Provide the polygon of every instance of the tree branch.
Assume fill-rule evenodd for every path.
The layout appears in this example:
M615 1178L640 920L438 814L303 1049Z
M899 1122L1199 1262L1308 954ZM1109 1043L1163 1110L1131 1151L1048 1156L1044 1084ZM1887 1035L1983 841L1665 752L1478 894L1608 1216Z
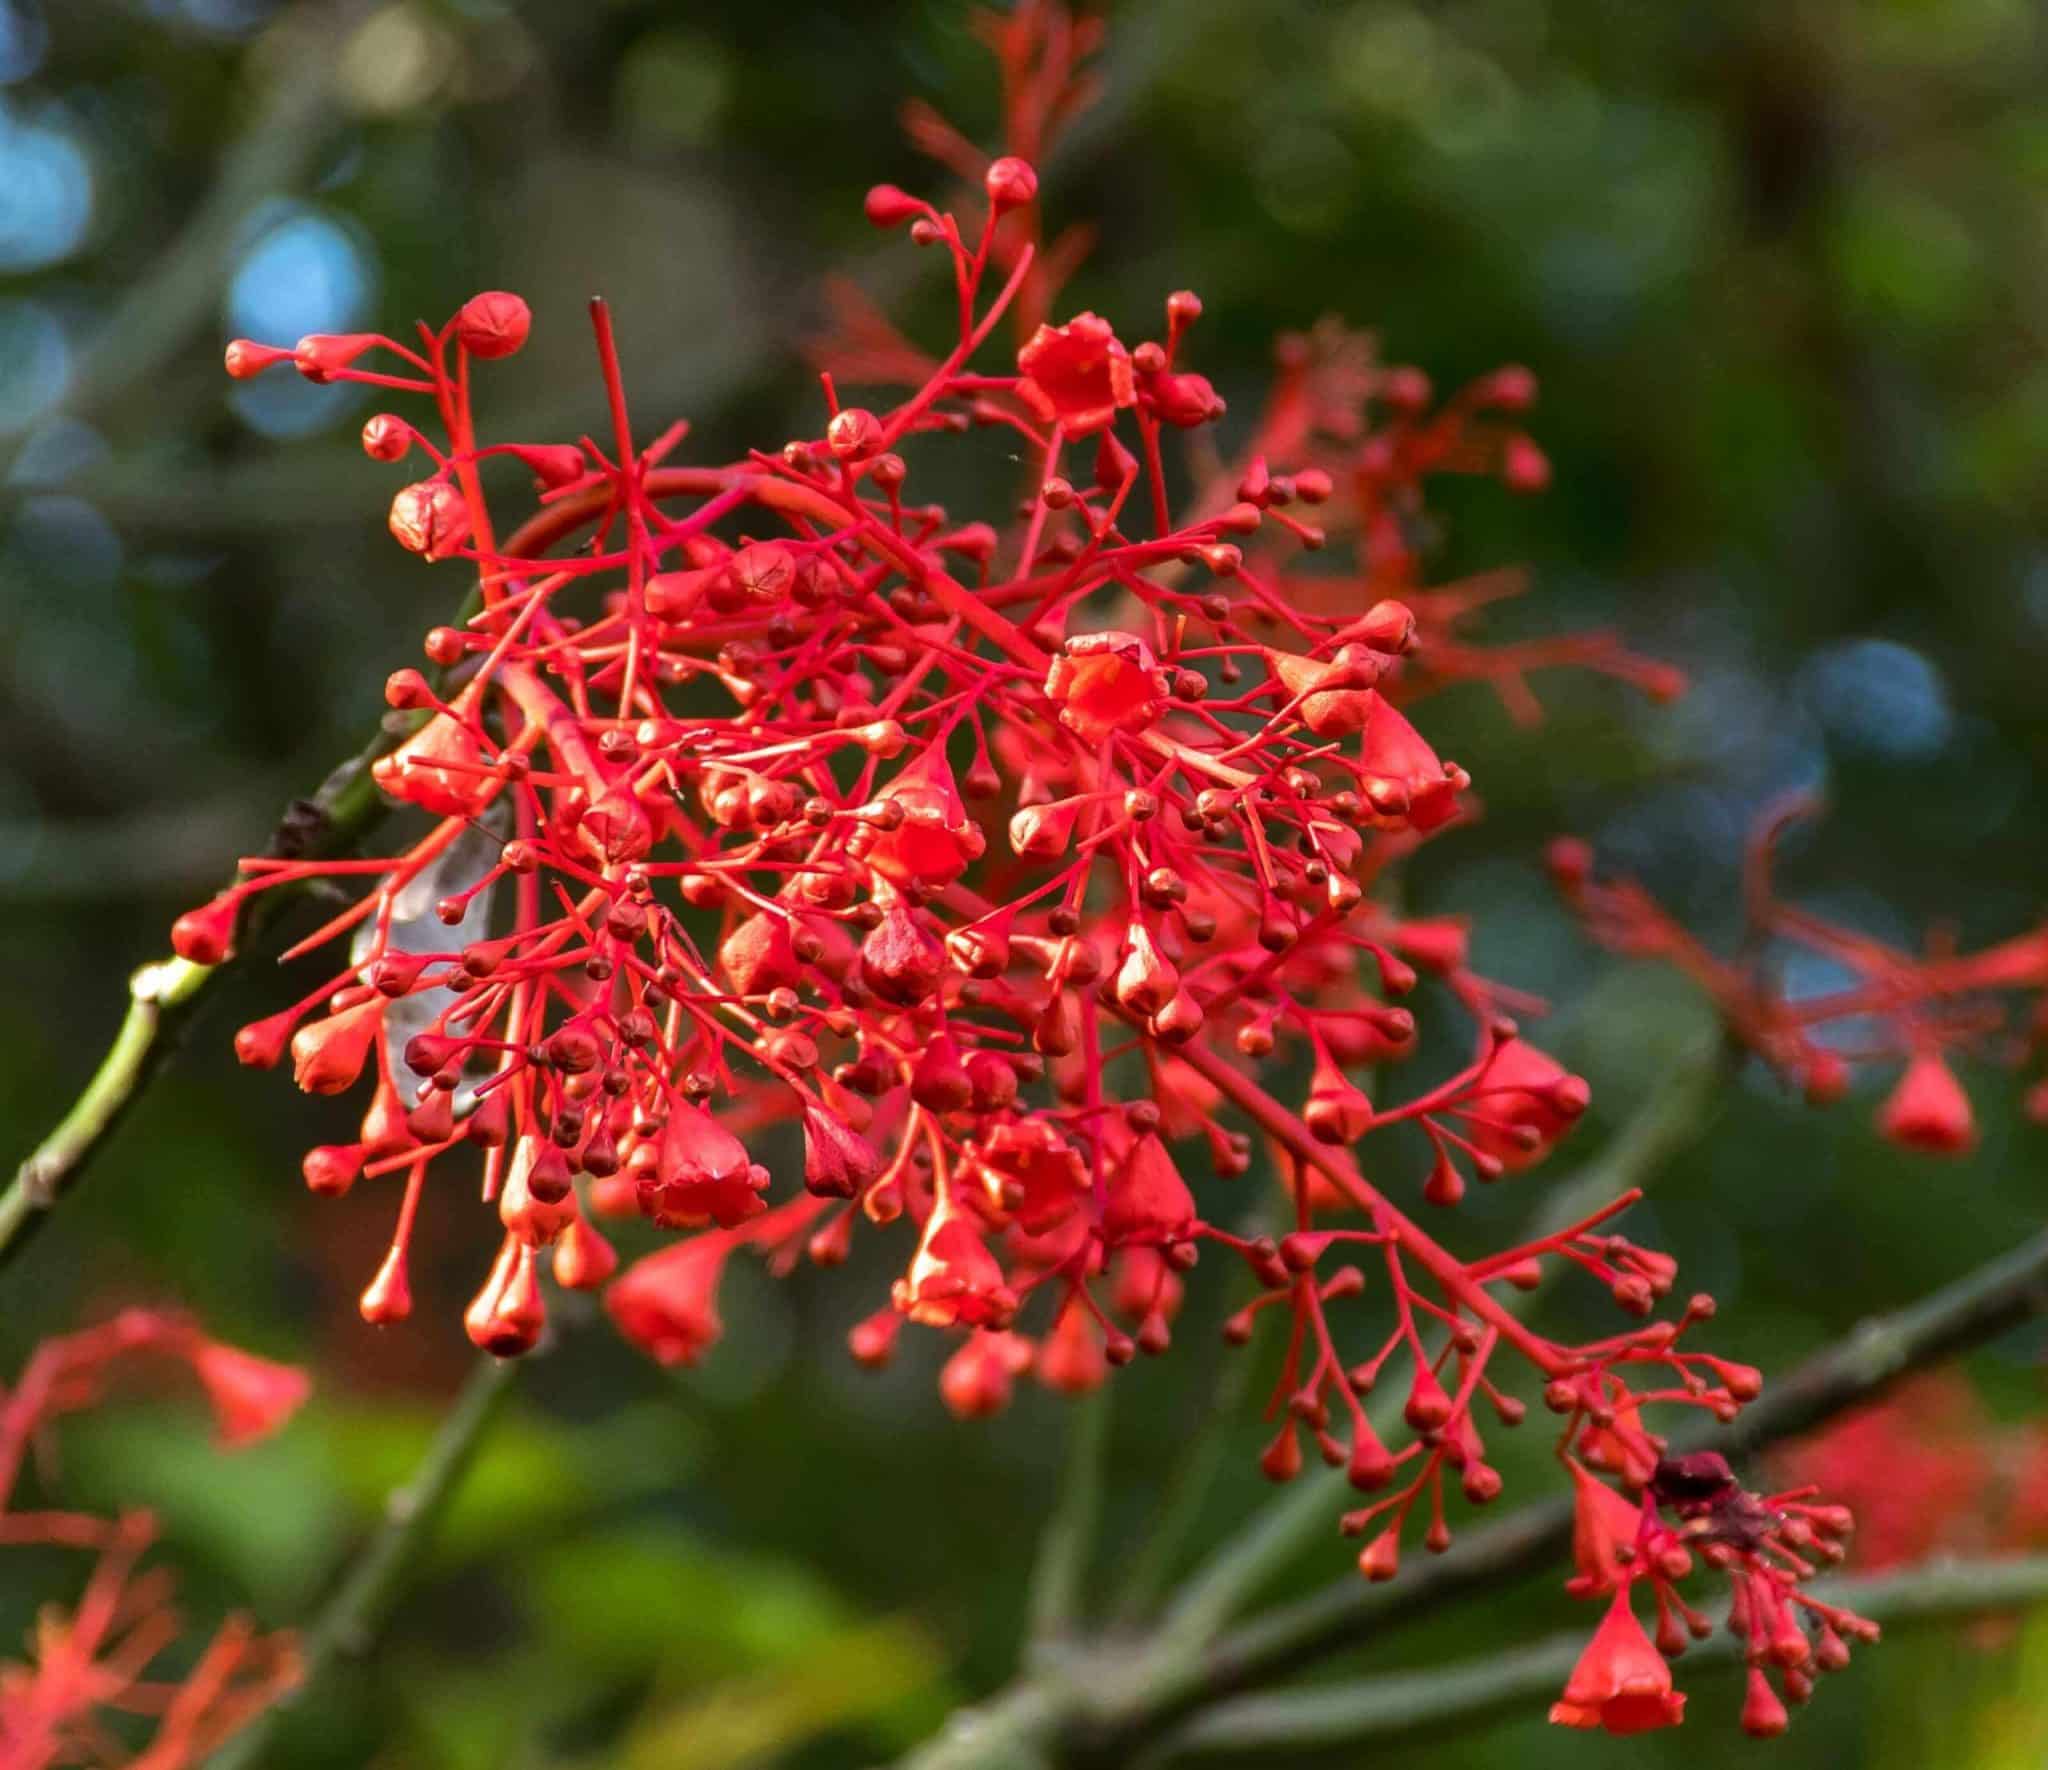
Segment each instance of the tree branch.
M295 1690L215 1754L207 1770L248 1770L267 1761L265 1755L285 1717L339 1661L362 1658L370 1651L406 1578L426 1546L525 1361L485 1358L475 1367L410 1481L389 1495L379 1527L340 1580L326 1606L304 1635L302 1679Z
M1558 1692L1586 1644L1588 1629L1556 1635L1529 1647L1424 1672L1395 1674L1311 1689L1248 1697L1218 1704L1162 1738L1136 1762L1144 1766L1213 1754L1316 1750L1386 1739L1426 1728L1435 1741L1526 1710ZM1938 1562L1900 1573L1820 1582L1813 1593L1894 1627L2021 1608L2048 1600L2048 1555L2003 1559ZM1745 1644L1723 1628L1685 1653L1686 1666L1738 1664Z
M245 961L259 934L285 907L287 893L262 893L245 918L240 951L216 967L203 967L172 956L144 965L131 976L127 1011L106 1055L63 1119L19 1165L0 1200L0 1269L19 1254L65 1192L79 1180L91 1160L165 1060L216 979ZM382 731L372 744L332 773L311 798L295 801L287 810L272 843L273 851L309 856L339 854L353 848L385 814L386 806L369 781L369 764L394 738Z

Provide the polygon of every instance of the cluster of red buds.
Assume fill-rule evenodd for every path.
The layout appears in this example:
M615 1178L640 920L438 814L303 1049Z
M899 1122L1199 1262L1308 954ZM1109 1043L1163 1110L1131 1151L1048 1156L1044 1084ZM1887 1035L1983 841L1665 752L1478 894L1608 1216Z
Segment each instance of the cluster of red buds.
M1750 838L1744 872L1745 939L1731 959L1714 954L1633 880L1596 878L1593 851L1577 839L1559 839L1549 851L1551 877L1593 937L1614 952L1666 962L1694 981L1711 999L1730 1037L1765 1063L1813 1105L1833 1104L1849 1091L1855 1063L1901 1063L1903 1069L1877 1112L1877 1130L1900 1147L1943 1156L1966 1156L1977 1144L1977 1125L1970 1099L1949 1064L1948 1053L1968 1050L2023 1065L2048 1055L2048 928L2036 929L1967 954L1938 939L1919 957L1782 900L1772 887L1776 849L1786 829L1815 809L1801 796L1769 809ZM1788 948L1818 956L1847 976L1843 987L1792 997L1778 983L1781 953ZM2048 1079L2029 1089L2025 1108L2034 1120L2048 1123ZM2010 1026L2004 998L2031 998L2028 1024L2016 1033Z
M1848 1664L1851 1642L1876 1640L1877 1626L1800 1588L1817 1570L1841 1560L1852 1520L1844 1507L1812 1503L1810 1487L1768 1497L1744 1490L1719 1454L1703 1452L1658 1461L1634 1503L1569 1457L1575 1487L1573 1596L1608 1600L1608 1609L1549 1715L1553 1723L1626 1735L1679 1723L1687 1699L1674 1688L1669 1661L1713 1631L1712 1619L1686 1602L1674 1585L1700 1560L1726 1577L1732 1597L1725 1625L1742 1644L1749 1669L1740 1725L1754 1737L1774 1737L1788 1726L1787 1706L1808 1701L1818 1676ZM1656 1616L1654 1639L1635 1614L1637 1583L1648 1586Z
M286 956L348 944L297 1002L240 1032L238 1054L322 1094L370 1086L359 1138L306 1156L314 1191L397 1180L396 1234L360 1305L379 1324L408 1314L407 1250L419 1219L472 1209L428 1182L475 1155L498 1250L465 1319L478 1346L512 1356L542 1335L546 1286L603 1289L619 1329L664 1362L690 1362L718 1337L717 1283L734 1249L835 1266L858 1232L901 1226L907 1260L886 1304L851 1330L855 1356L880 1363L908 1321L954 1337L940 1387L962 1416L998 1409L1022 1372L1074 1392L1170 1342L1184 1274L1206 1245L1243 1264L1260 1293L1225 1329L1238 1342L1271 1319L1287 1342L1263 1467L1283 1481L1314 1451L1375 1500L1350 1518L1368 1576L1392 1576L1405 1535L1447 1545L1446 1487L1481 1505L1499 1493L1477 1410L1512 1426L1525 1409L1502 1385L1518 1365L1628 1483L1647 1483L1664 1448L1639 1411L1654 1403L1732 1417L1759 1379L1684 1342L1712 1303L1652 1322L1675 1263L1605 1227L1633 1194L1536 1241L1467 1259L1415 1215L1537 1162L1582 1115L1588 1088L1523 1037L1512 1015L1541 1007L1471 969L1463 924L1404 916L1375 890L1404 857L1473 814L1470 776L1436 752L1408 710L1445 683L1481 681L1531 715L1530 671L1575 662L1668 696L1680 679L1606 636L1488 649L1466 628L1509 578L1426 588L1424 483L1457 472L1535 490L1549 471L1522 426L1535 381L1507 368L1439 404L1425 378L1332 324L1283 342L1273 393L1232 456L1214 438L1225 404L1187 357L1201 302L1171 294L1158 336L1133 342L1092 312L1049 323L1071 247L1042 250L1031 145L1084 97L1089 31L1036 4L996 27L1012 115L1011 151L987 160L923 113L919 136L976 184L970 207L946 208L890 185L868 193L868 218L943 258L958 298L954 342L931 357L858 304L820 349L842 377L909 388L891 403L847 404L827 371L819 431L720 465L671 465L687 427L636 441L605 305L591 308L611 427L605 441L481 443L472 412L476 365L516 353L531 321L516 295L483 293L412 343L370 334L229 347L232 375L274 367L420 397L439 418L440 441L390 412L363 427L374 460L427 462L389 509L401 547L475 571L474 603L386 685L409 734L372 771L419 832L387 858L260 857L173 932L188 961L221 960L252 896L313 880L362 892ZM950 440L986 429L1025 465L999 520L964 519L919 496L918 473ZM1635 1324L1583 1346L1538 1334L1515 1305L1553 1267L1590 1275ZM1472 1022L1470 1061L1399 1099L1380 1080L1418 1045L1410 998L1425 979ZM1189 1176L1226 1197L1263 1148L1279 1184L1269 1222L1224 1227ZM539 512L502 539L484 480L508 459L537 481ZM692 1234L622 1271L598 1220L625 1215ZM1368 1179L1352 1151L1407 1126L1414 1180ZM800 1126L802 1175L775 1176L745 1138ZM1364 1405L1383 1386L1402 1400L1391 1444ZM1352 1299L1383 1285L1387 1320L1359 1334Z
M25 1460L60 1416L97 1405L115 1368L142 1359L186 1364L205 1390L224 1449L254 1442L282 1426L308 1393L303 1373L212 1340L181 1315L128 1309L101 1326L46 1341L33 1353L11 1388L0 1391L0 1546L49 1545L95 1557L80 1600L68 1610L51 1605L40 1613L24 1661L0 1661L0 1763L12 1770L124 1765L139 1770L186 1770L195 1767L299 1680L297 1645L289 1635L260 1635L246 1617L230 1617L174 1682L151 1673L182 1633L165 1572L138 1566L156 1536L150 1515L137 1510L112 1519L69 1510L19 1507L14 1502ZM149 1741L134 1751L110 1716L147 1717Z

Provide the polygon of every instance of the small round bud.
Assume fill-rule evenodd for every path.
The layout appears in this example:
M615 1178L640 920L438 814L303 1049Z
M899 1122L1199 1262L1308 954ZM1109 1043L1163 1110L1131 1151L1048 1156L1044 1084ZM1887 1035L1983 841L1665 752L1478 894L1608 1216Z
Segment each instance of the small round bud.
M928 205L896 185L884 183L871 187L864 200L864 211L869 222L876 227L889 229L925 215Z
M506 358L520 350L528 339L531 323L531 310L520 296L505 291L486 291L471 298L456 314L455 335L460 345L472 355L484 359Z
M467 505L456 487L444 481L422 481L402 488L393 499L388 520L389 530L400 545L431 560L445 559L457 552L471 533Z
M991 163L984 177L984 185L992 205L999 211L1019 207L1035 199L1038 189L1038 180L1034 169L1023 159L1013 156L1002 156Z
M235 339L227 345L224 355L224 366L229 376L238 380L254 378L278 363L291 361L293 353L288 350L259 344L247 339Z
M387 678L384 692L387 705L396 710L405 711L429 707L434 704L434 696L424 677L418 670L407 667L393 672Z
M414 434L410 425L394 414L380 412L367 420L363 427L361 441L366 455L375 460L388 463L399 461L410 451Z
M858 407L848 407L835 415L828 426L826 436L827 444L833 455L843 461L854 461L866 458L879 448L882 434L880 423L871 411Z

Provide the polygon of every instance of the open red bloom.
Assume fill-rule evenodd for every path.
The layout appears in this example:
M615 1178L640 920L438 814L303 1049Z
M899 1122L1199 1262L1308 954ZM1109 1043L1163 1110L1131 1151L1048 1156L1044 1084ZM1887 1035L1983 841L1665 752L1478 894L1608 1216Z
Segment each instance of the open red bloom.
M1633 1614L1628 1587L1617 1590L1606 1616L1572 1671L1562 1698L1548 1712L1551 1723L1583 1729L1599 1728L1618 1735L1630 1735L1681 1723L1686 1697L1674 1690L1670 1669Z
M999 1124L990 1131L974 1153L992 1208L1010 1217L1030 1234L1042 1234L1066 1219L1087 1192L1088 1172L1078 1153L1052 1125L1035 1118Z
M1097 744L1113 731L1140 729L1159 716L1169 685L1150 647L1134 634L1103 632L1072 636L1052 662L1045 685L1046 695L1059 705L1061 721L1087 741Z
M1042 325L1019 352L1020 392L1042 419L1058 422L1069 437L1087 437L1111 426L1119 410L1134 405L1136 394L1131 358L1106 321L1089 311L1060 326Z
M1017 1295L1005 1281L1001 1266L985 1246L971 1216L942 1196L930 1215L908 1273L893 1286L892 1297L899 1312L924 1325L942 1327L960 1325L1006 1329L1017 1309Z
M634 1179L643 1213L664 1227L690 1227L709 1221L727 1228L759 1214L765 1208L760 1194L769 1180L766 1170L751 1163L744 1146L703 1109L681 1101L672 1107L668 1123L656 1139L638 1144L626 1159L626 1170Z

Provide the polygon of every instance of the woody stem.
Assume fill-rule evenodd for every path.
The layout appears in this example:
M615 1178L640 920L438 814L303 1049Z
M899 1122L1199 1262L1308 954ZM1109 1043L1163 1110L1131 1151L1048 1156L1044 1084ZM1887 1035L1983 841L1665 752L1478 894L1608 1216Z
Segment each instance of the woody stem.
M302 1676L294 1690L214 1755L206 1770L251 1770L262 1763L284 1718L339 1661L362 1658L369 1653L409 1573L432 1540L439 1521L509 1393L524 1361L485 1358L474 1368L410 1480L388 1495L378 1528L341 1577L325 1607L303 1633Z

